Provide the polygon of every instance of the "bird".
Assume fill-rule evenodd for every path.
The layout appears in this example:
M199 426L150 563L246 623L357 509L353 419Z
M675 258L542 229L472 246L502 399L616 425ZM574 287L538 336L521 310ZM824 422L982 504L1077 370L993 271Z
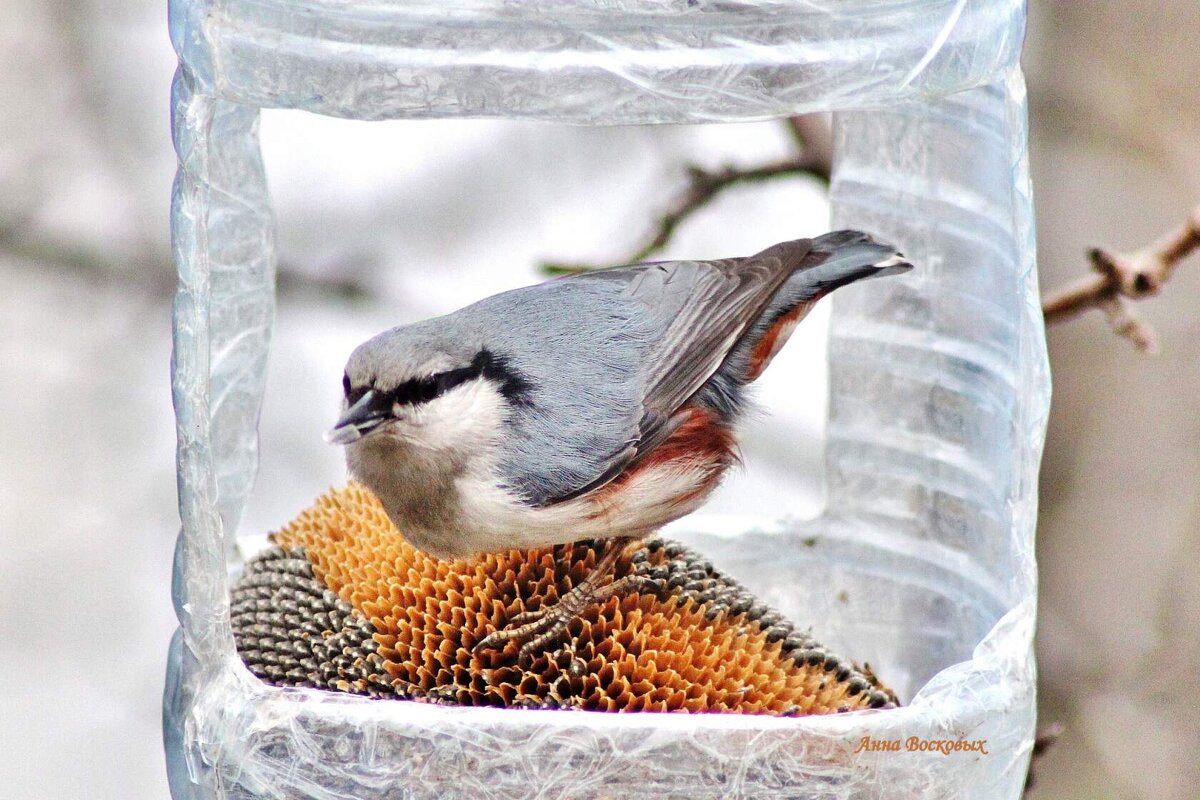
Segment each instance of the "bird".
M436 558L452 560L517 549L544 548L592 538L601 544L592 571L554 604L518 616L479 641L473 650L498 649L515 640L523 659L547 646L589 604L634 588L638 575L604 583L624 550L700 507L739 458L736 427L749 405L747 386L759 377L815 302L838 288L866 278L903 273L912 267L895 248L860 231L844 230L777 244L749 257L652 262L578 273L493 295L449 314L389 329L354 348L344 368L342 412L325 440L344 447L348 473L378 497L388 517L411 545Z

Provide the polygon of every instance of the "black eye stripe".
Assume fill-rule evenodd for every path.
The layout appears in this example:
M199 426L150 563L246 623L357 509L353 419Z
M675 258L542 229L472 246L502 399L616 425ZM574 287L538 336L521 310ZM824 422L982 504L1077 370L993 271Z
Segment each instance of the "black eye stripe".
M471 366L441 372L428 377L406 381L389 393L390 402L408 405L427 403L458 386L480 376L482 372Z
M415 405L429 402L457 387L472 380L482 377L494 382L502 395L514 404L530 404L529 396L532 386L521 374L512 369L504 358L493 355L487 348L479 352L468 366L452 369L429 376L407 380L391 391L381 392L377 401L383 409L395 405ZM349 405L354 405L369 389L373 388L373 383L357 387L352 386L348 375L343 375L343 387Z

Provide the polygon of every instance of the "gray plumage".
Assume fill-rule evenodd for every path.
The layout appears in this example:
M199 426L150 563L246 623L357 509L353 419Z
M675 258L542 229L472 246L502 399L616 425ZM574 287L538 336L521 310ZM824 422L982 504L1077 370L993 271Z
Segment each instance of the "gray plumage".
M366 387L386 390L439 373L473 367L498 383L508 402L507 430L497 469L499 481L530 506L546 506L600 487L665 441L678 423L677 411L691 403L703 405L728 424L736 421L755 348L781 318L844 284L873 275L907 270L891 248L855 231L843 231L776 245L754 256L716 261L678 261L624 267L567 277L489 297L451 314L386 331L356 349L347 364L348 392Z

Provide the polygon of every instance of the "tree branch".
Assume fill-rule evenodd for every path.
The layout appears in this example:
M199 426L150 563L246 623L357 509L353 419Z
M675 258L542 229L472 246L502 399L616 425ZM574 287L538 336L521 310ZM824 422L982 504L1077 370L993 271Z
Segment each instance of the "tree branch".
M830 115L818 113L788 117L786 123L800 152L799 160L803 163L807 172L827 184L831 181L833 154L833 135Z
M1037 729L1032 749L1023 795L1027 796L1035 784L1035 766L1037 762L1057 741L1064 731L1064 726L1057 721Z
M1157 348L1157 338L1153 330L1133 314L1124 300L1139 300L1158 293L1179 262L1200 247L1200 205L1197 205L1183 224L1147 247L1130 254L1114 254L1095 247L1087 253L1095 275L1047 294L1043 299L1043 311L1046 324L1051 325L1074 317L1091 308L1097 308L1104 312L1114 332L1129 339L1141 351L1154 352Z
M169 298L175 290L175 272L170 254L149 245L137 254L122 256L51 233L33 231L22 221L12 222L0 219L0 254L40 264L49 264L108 281L121 281L144 290L154 296ZM312 273L284 260L279 260L276 271L276 285L280 294L314 292L356 301L370 296L373 290L354 276L344 277Z
M1195 207L1184 224L1148 247L1131 254L1117 254L1095 247L1087 253L1095 274L1045 295L1042 302L1045 324L1050 325L1068 320L1092 308L1102 311L1115 333L1130 340L1140 351L1153 352L1159 348L1155 330L1135 316L1126 302L1157 294L1179 262L1200 247L1200 206ZM648 237L615 264L639 263L665 248L680 225L723 191L736 185L758 183L786 176L807 175L828 184L831 176L833 152L832 131L827 114L793 116L784 120L798 150L796 155L779 161L746 168L727 165L714 172L693 164L687 167L688 185L659 218ZM542 262L541 269L551 275L574 274L607 267L603 264Z
M711 171L694 164L687 167L688 186L659 218L654 229L644 242L616 263L625 264L641 262L664 248L670 241L679 225L725 190L735 185L759 183L785 176L807 175L828 184L831 169L832 137L825 115L806 115L787 119L788 128L801 150L797 155L777 162L742 168L727 165L719 170ZM605 265L555 262L545 262L540 266L544 272L554 275L573 274L598 269Z

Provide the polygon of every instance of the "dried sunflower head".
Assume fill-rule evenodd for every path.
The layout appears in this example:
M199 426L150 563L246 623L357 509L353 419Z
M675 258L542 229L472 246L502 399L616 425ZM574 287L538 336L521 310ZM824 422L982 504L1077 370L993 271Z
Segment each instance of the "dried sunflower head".
M472 653L473 645L520 613L551 604L584 579L600 555L596 543L586 541L547 549L490 554L472 561L445 562L427 556L406 543L369 490L355 483L321 496L314 505L273 536L275 546L249 562L232 595L232 619L239 654L254 674L272 683L458 704L624 711L722 711L787 715L823 713L892 706L896 697L869 672L829 652L735 582L717 572L702 556L676 543L654 538L617 562L614 579L635 573L650 578L656 593L634 592L595 603L571 623L562 643L525 664L517 662L514 642L499 652Z

